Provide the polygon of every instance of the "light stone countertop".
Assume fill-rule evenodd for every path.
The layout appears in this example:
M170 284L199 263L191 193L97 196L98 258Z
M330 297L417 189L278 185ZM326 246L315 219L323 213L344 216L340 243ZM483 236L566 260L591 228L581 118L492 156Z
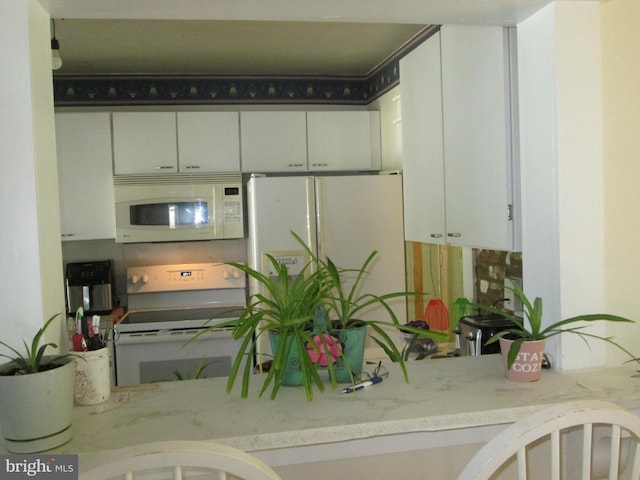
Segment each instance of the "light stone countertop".
M391 375L381 383L352 394L342 394L328 385L323 393L316 390L313 401L307 402L301 387L282 387L275 401L270 400L267 393L261 398L256 397L262 378L254 377L249 399L240 399L238 384L230 395L225 392L226 378L193 380L163 383L113 392L109 400L99 406L76 406L74 410L73 436L70 442L55 451L59 453L76 453L88 459L103 451L151 441L184 439L216 441L251 452L316 445L415 432L434 432L510 423L550 403L583 399L607 400L629 409L640 409L640 378L635 378L636 366L629 364L617 367L567 373L544 371L540 382L524 384L507 381L504 377L500 355L427 360L408 363L410 383L405 383L397 365L386 363Z

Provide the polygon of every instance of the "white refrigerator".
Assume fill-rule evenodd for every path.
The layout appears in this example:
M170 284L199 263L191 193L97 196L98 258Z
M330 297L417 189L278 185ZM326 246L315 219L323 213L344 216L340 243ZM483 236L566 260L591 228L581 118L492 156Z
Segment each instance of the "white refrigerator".
M290 274L295 275L308 260L304 249L290 232L295 231L312 249L319 258L329 257L337 266L344 268L360 268L373 249L379 251L362 286L362 291L379 295L406 289L403 217L402 175L349 175L351 176L257 177L249 179L247 190L249 232L248 245L248 259L250 267L268 274L270 265L264 254L268 253L288 264ZM389 302L400 323L406 322L407 314L406 299L401 297ZM367 319L390 320L383 307L374 307L361 316ZM367 346L371 357L375 356L375 343L370 341ZM256 293L256 286L249 283L250 294Z

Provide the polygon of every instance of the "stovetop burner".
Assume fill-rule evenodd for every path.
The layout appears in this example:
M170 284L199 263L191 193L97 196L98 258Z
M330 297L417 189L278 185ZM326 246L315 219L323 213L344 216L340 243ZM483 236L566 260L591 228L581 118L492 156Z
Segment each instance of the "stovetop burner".
M187 309L165 310L136 311L129 314L122 324L142 324L155 322L160 323L167 323L185 320L208 320L210 319L218 321L233 318L237 318L242 311L242 307L220 307L218 308L197 308Z

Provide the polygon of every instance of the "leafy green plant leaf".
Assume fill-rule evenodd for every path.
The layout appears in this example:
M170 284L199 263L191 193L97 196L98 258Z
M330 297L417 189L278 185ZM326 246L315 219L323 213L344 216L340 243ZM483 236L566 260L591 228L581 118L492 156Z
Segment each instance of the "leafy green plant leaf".
M638 361L631 353L609 337L603 337L582 331L585 327L582 322L608 321L613 322L633 323L633 320L620 316L608 314L590 314L574 316L551 324L543 328L543 300L537 296L532 303L515 280L511 279L512 287L508 287L521 302L523 306L524 319L519 318L509 311L503 308L478 304L473 304L479 309L500 315L513 322L514 326L496 334L487 340L486 345L497 342L500 337L505 335L515 340L508 353L508 365L510 369L517 356L524 341L531 341L542 340L565 333L579 335L584 341L588 338L597 338L617 347L632 357L632 360Z
M48 319L43 326L37 332L34 336L30 345L25 341L23 341L25 352L24 354L4 342L0 341L0 345L5 347L12 351L15 355L0 354L0 356L8 359L14 362L20 370L20 374L31 374L41 371L44 354L47 347L57 348L57 344L51 342L40 346L40 342L46 330L59 314L55 314ZM66 357L64 354L58 358Z

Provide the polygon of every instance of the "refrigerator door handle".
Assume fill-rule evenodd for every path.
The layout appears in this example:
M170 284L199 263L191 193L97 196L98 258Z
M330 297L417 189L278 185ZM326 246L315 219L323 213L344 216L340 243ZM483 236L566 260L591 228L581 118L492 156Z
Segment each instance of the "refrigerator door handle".
M310 226L311 235L316 237L315 239L315 245L317 245L317 258L324 259L326 248L326 240L323 227L324 203L325 196L324 187L324 179L321 177L315 177L315 179L311 179L315 188L315 198L314 207L315 213L314 224Z

